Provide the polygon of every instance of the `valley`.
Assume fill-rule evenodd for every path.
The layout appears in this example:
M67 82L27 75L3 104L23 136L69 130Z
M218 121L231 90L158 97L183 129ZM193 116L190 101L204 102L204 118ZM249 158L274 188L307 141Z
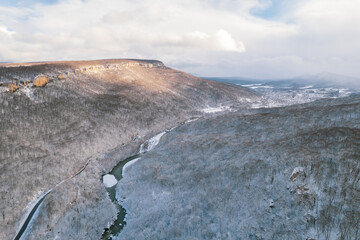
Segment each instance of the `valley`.
M110 60L0 64L0 183L0 239L231 239L359 239L360 217L359 200L360 96L355 89L311 85L284 86L279 83L230 83L198 78L170 68L155 60L114 59Z

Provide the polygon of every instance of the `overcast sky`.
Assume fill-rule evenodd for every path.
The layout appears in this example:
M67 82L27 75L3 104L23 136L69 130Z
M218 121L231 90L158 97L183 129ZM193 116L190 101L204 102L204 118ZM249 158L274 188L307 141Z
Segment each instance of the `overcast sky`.
M239 76L257 78L281 78L323 72L332 72L356 77L360 75L360 0L209 0L40 0L0 0L0 62L13 62L59 60L72 60L114 58L136 58L159 59L169 66L201 76Z

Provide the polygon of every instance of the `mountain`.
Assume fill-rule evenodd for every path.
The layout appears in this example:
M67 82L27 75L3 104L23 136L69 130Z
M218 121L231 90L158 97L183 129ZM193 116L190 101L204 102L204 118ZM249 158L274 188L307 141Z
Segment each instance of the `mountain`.
M118 198L126 209L128 213L126 226L117 239L359 239L360 221L360 193L359 189L360 171L359 161L360 157L360 94L336 99L323 99L307 104L273 108L250 110L246 112L234 112L208 118L203 118L177 128L165 135L157 147L125 170L125 176L117 186Z
M317 84L322 85L325 87L329 86L332 87L343 87L360 88L360 78L351 77L333 73L325 72L324 72L314 75L305 75L294 78L294 80L298 80L301 82L306 82L310 84L313 83Z
M359 161L360 137L360 94L327 85L332 83L328 76L318 77L319 86L306 82L316 78L305 76L300 80L253 83L249 80L245 87L198 78L167 67L159 60L109 60L7 64L0 64L0 239L25 239L29 240L50 239L301 239L359 239L360 221Z
M247 88L255 93L259 94L262 98L251 102L252 108L259 108L263 107L267 108L272 107L281 107L289 105L308 103L319 99L328 98L339 98L348 96L351 94L360 92L360 87L356 87L360 80L354 78L346 77L334 74L323 73L316 75L305 75L297 78L276 80L259 80L239 78L235 77L231 78L206 78L222 82L224 82L242 86Z
M338 88L353 88L360 89L360 78L346 76L338 74L326 72L321 73L312 75L311 74L303 75L291 78L281 79L255 79L240 77L207 77L204 79L210 79L229 83L242 85L255 84L262 84L271 85L277 87L288 87L295 88L304 87L310 85L316 88L331 88L329 87Z
M114 60L24 63L0 64L0 184L0 239L19 239L21 234L29 239L99 239L105 228L113 222L117 212L101 181L101 177L108 172L121 160L137 152L141 143L154 134L173 127L192 117L205 115L203 108L224 106L243 107L243 99L257 99L257 95L242 87L201 79L167 67L162 62L153 60ZM28 221L29 213L34 215L34 220ZM34 208L38 203L38 209Z

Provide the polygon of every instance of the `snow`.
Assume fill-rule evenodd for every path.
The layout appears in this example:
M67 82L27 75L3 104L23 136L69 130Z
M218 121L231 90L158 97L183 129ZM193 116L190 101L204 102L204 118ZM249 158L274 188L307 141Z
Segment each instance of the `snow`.
M351 94L351 90L344 88L307 88L311 86L310 85L305 88L301 88L288 90L284 90L284 88L275 88L271 89L263 88L258 88L257 91L263 94L261 99L251 102L251 108L266 108L281 107L289 105L306 103L314 101L323 98L334 98L345 97Z
M262 88L271 89L275 87L269 86L260 85L258 86L253 86L248 88L255 89Z
M0 93L4 93L8 91L8 88L2 87L0 87Z
M158 134L151 138L141 145L140 149L140 153L142 153L152 150L159 142L161 138L166 132L165 131Z
M271 109L264 111L270 115L253 114L250 119L241 112L217 116L216 118L200 118L196 124L189 124L175 130L167 136L161 147L156 147L151 154L144 155L141 161L128 169L127 173L117 186L117 198L127 211L127 224L120 234L123 239L143 239L147 236L159 236L159 232L170 239L175 238L174 233L188 229L184 239L203 239L210 231L216 239L229 239L229 235L221 235L230 229L235 239L248 239L250 234L256 233L261 239L307 239L313 229L319 236L315 239L325 239L318 229L330 223L336 229L342 219L342 212L335 218L327 218L335 207L332 203L349 203L347 207L354 208L348 194L346 200L336 191L329 191L330 185L334 189L342 189L341 184L350 184L350 180L342 181L347 177L346 168L338 153L327 157L333 152L342 149L356 152L356 147L349 149L347 143L338 142L336 135L330 135L325 129L333 132L336 127L349 127L359 123L359 118L355 115L344 115L350 112L359 113L359 108L353 104L351 108L342 100L336 101L331 100L300 107L294 115L295 107L280 109ZM264 226L287 230L275 233L271 231L263 231ZM306 134L316 132L316 142ZM356 167L356 153L351 161ZM309 149L316 149L316 151L304 151L304 145ZM272 161L266 159L276 155L276 159ZM288 180L292 173L296 181ZM345 101L355 103L354 97ZM293 142L285 141L289 138L296 138ZM291 206L292 211L290 216L287 206ZM302 195L297 194L297 189L301 189ZM321 214L326 211L325 220ZM309 220L303 216L309 213ZM322 226L317 219L323 219ZM331 145L328 141L333 141L336 145ZM281 141L285 144L272 144ZM238 184L244 180L247 184ZM252 159L263 159L256 162ZM325 141L330 144L320 144ZM179 222L185 223L179 227ZM217 226L214 231L211 226ZM284 220L279 222L272 219ZM331 174L334 170L338 174ZM221 219L221 224L216 223Z
M273 199L269 199L268 201L269 207L272 207L270 208L274 207L274 200Z
M256 86L260 86L263 84L243 84L245 85L241 84L236 84L241 86L244 87L251 87Z
M30 100L36 102L36 103L38 102L35 97L33 90L30 88L32 87L26 86L22 88L21 87L19 91L26 95Z
M46 195L52 191L52 189L49 190L45 192L38 192L37 195L34 196L32 200L26 207L26 212L23 216L21 220L21 224L20 224L18 229L17 230L17 234L21 229L23 225L24 225L26 220L37 203L43 199ZM29 227L31 226L32 220L36 218L38 214L38 209L41 207L39 206L35 213L32 217L29 224L25 230L25 231L20 239L21 239L25 238L22 236L26 236L28 232Z
M135 159L134 159L128 162L123 166L122 173L124 176L126 173L126 169L136 162L142 158L137 158Z
M108 188L112 187L117 184L118 181L117 180L114 175L108 174L107 174L103 176L103 184L104 184L106 188Z
M290 180L295 181L299 173L303 173L304 172L304 168L302 167L295 167L295 168L292 173L290 179Z
M309 89L315 87L312 85L306 85L308 86L300 87L298 88L300 89Z
M201 110L202 112L207 113L214 113L221 112L227 110L231 109L230 108L229 106L220 106L218 107L208 107Z
M296 174L300 172L304 172L304 168L302 167L295 167L295 168L292 173L292 175Z
M343 93L348 94L346 93L351 92L350 89L344 88L340 88L339 91L340 94L345 94Z
M188 123L193 122L199 119L200 118L192 118L187 120L186 119L185 124Z
M31 218L27 227L23 233L22 234L20 238L20 240L22 240L26 239L29 234L30 234L32 226L34 225L34 220L38 217L41 206L44 203L42 202L38 207L32 216L32 218ZM21 227L23 225L22 223ZM40 201L42 198L39 200Z

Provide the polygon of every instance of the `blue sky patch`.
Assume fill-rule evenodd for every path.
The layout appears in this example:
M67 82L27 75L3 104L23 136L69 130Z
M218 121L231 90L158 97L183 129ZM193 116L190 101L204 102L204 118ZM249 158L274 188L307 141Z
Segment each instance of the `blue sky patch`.
M251 14L258 17L269 20L274 20L278 19L282 16L289 6L289 3L291 2L295 2L295 0L294 1L287 1L277 0L273 0L271 1L267 1L265 2L270 2L268 7L266 8L255 8L250 11Z
M0 0L0 6L9 6L22 7L20 6L28 7L35 4L39 3L44 4L53 4L59 1L57 0Z

